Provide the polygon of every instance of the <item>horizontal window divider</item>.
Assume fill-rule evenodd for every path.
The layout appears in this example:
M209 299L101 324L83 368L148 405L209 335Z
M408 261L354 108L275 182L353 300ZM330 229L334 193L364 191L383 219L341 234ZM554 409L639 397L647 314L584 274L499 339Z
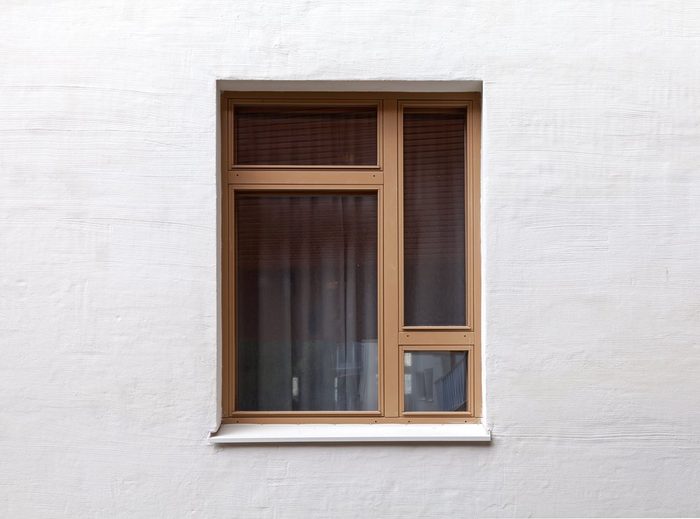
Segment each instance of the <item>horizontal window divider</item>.
M462 98L450 98L448 97L440 99L427 99L415 98L412 96L410 97L397 99L399 106L403 109L414 110L425 113L431 113L430 109L447 108L469 108L475 100L466 97Z
M455 418L459 417L468 418L472 418L473 416L472 412L449 411L408 411L410 412L404 411L402 415L404 417L411 419L415 417L420 417L447 418L451 417Z
M366 101L392 101L413 102L423 100L438 103L453 101L463 102L467 100L477 101L481 100L481 92L425 92L387 91L374 92L352 91L274 91L227 91L222 93L223 99L232 99L251 103L260 101L272 104L282 101L286 104L296 102L304 103L333 100L343 104L348 103L362 104Z
M297 191L303 193L315 193L316 191L341 192L361 192L365 191L370 192L381 191L383 185L379 184L316 184L311 186L306 184L258 184L229 184L228 186L231 191L265 191L285 193Z
M475 344L476 339L474 332L436 331L413 331L409 332L401 332L399 335L399 343L403 345L422 345L426 346L433 345L460 345L467 346Z
M316 94L309 92L286 93L277 96L273 95L269 95L266 91L264 94L260 93L249 95L242 93L231 93L225 94L232 106L237 105L245 106L268 105L272 107L279 106L309 106L318 105L322 107L327 106L336 106L340 107L351 106L368 106L372 105L380 107L382 102L380 98L376 93L360 98L354 94L338 94L320 93Z
M438 332L445 331L470 331L473 329L468 326L425 326L417 325L415 326L403 326L401 330L408 331L434 331Z
M228 171L241 172L249 171L258 174L262 171L269 170L295 172L307 170L317 172L322 172L327 171L337 174L340 170L344 175L351 171L356 170L364 172L367 171L379 171L383 168L379 164L369 165L273 165L246 165L234 164Z
M474 345L466 344L447 344L434 342L429 345L400 345L400 348L406 351L453 351L471 351Z
M477 417L460 415L459 413L453 413L443 416L430 416L426 415L420 416L388 416L366 417L350 417L344 416L340 417L326 416L305 417L301 416L272 417L268 416L252 417L226 417L222 419L222 424L289 424L308 423L309 418L313 418L314 423L337 424L364 424L387 423L399 423L403 424L412 423L424 423L428 424L445 423L454 423L458 424L471 423L480 423L481 419Z
M334 417L345 416L349 417L354 416L381 416L381 411L375 411L236 411L231 417L258 417L262 416L273 417L286 417L290 416L301 417L305 417L330 416Z
M340 173L324 169L313 171L275 171L267 170L254 172L248 171L228 171L227 176L228 184L302 184L306 185L329 184L347 185L352 184L381 184L385 181L382 171L352 171Z

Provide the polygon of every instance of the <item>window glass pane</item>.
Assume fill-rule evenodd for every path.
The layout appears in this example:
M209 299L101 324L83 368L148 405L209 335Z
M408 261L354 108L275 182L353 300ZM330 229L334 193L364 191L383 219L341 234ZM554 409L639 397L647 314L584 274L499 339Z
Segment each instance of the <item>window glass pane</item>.
M465 110L444 109L425 111L405 111L403 120L404 250L404 324L410 326L466 326L465 227Z
M375 194L255 194L239 193L236 197L236 316L237 352L236 373L238 410L279 411L378 410L377 255L377 199Z
M467 411L467 351L411 351L404 353L404 412L436 412Z
M330 106L281 106L259 105L255 106L236 106L234 111L235 163L240 165L377 165L377 106L354 106L350 107Z

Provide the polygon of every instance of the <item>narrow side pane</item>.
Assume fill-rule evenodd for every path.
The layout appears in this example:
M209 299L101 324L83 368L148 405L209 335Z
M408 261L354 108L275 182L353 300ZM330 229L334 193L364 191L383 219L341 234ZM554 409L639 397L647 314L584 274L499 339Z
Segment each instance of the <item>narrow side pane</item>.
M466 326L465 223L465 109L432 109L403 112L403 139L404 283L404 324L408 326Z

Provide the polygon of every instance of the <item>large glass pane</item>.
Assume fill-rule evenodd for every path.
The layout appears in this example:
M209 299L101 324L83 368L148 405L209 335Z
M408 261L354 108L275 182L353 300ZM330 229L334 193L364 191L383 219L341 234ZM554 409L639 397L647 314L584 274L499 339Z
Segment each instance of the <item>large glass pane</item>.
M276 411L378 410L377 243L377 199L375 194L360 193L346 194L248 194L239 192L236 197L236 262L237 410Z
M403 120L404 250L404 324L408 326L466 326L465 227L465 110L442 109L426 111L405 111Z
M235 161L238 165L377 165L377 106L281 106L257 105L253 106L236 106L234 111Z
M404 353L404 412L450 412L467 410L467 351L411 351Z

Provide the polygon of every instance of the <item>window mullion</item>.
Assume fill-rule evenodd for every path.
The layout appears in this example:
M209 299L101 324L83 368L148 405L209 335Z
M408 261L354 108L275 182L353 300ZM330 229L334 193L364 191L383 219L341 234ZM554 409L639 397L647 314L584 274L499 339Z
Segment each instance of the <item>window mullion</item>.
M398 336L399 326L399 253L398 218L399 214L398 201L398 101L394 98L384 100L383 127L384 159L384 215L383 219L384 231L384 293L383 346L384 412L386 417L399 417L399 340Z

